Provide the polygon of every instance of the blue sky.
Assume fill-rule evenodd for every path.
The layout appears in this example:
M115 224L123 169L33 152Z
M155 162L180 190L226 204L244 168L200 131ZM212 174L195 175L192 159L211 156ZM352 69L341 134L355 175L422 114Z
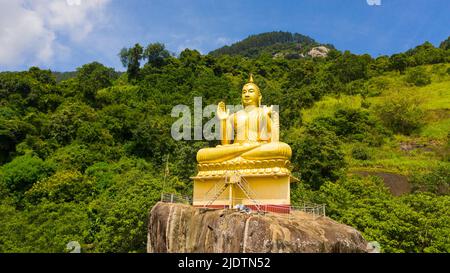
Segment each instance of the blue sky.
M144 45L154 42L163 42L171 52L178 53L185 48L196 49L203 53L240 40L252 34L278 30L296 32L307 35L322 43L331 43L341 50L348 50L359 54L368 53L374 56L402 52L426 41L437 45L450 35L450 0L281 0L277 1L231 0L224 1L210 0L37 0L0 0L0 70L22 70L34 65L58 71L71 71L84 64L94 60L123 71L117 54L121 48L138 42ZM366 2L381 2L380 5L370 5Z

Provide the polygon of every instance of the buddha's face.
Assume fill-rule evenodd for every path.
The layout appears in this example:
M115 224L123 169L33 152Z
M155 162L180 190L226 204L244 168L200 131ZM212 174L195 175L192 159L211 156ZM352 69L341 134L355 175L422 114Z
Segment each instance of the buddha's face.
M253 105L254 106L259 106L259 102L261 98L261 95L257 86L251 83L244 85L243 89L242 90L242 103L244 107Z

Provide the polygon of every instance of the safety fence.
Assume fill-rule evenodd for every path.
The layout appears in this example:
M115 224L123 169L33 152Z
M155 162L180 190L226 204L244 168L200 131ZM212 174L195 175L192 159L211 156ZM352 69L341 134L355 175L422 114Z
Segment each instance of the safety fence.
M192 204L192 199L187 196L183 196L178 194L170 193L161 193L161 202L172 203L179 203L188 204Z
M290 205L282 205L260 204L257 205L253 204L249 204L243 205L243 203L248 203L248 200L241 198L234 198L231 203L233 204L232 209L248 213L276 213L277 215L286 217L290 219L296 211L304 212L310 214L315 218L327 215L326 214L326 208L325 204L304 203L296 206ZM192 200L187 196L183 196L171 193L161 193L161 202L174 203L192 204ZM201 206L196 206L205 209L211 210L230 209L230 199L216 199L214 204L208 204L207 200L204 201L205 205Z

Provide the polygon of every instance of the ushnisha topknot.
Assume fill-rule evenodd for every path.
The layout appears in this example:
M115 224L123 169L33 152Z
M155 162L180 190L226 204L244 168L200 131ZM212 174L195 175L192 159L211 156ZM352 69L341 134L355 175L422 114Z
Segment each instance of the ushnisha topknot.
M250 72L249 77L248 83L247 83L243 86L243 90L245 88L249 89L247 88L252 88L256 91L261 95L261 93L259 87L254 83L253 74L251 73Z

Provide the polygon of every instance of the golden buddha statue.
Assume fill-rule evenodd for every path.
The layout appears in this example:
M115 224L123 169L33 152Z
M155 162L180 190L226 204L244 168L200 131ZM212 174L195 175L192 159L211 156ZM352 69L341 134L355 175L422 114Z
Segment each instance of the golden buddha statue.
M279 141L279 117L273 106L267 107L261 107L261 102L262 96L259 88L253 81L253 77L250 73L249 82L244 85L242 89L242 103L243 109L230 115L230 111L226 107L224 101L218 104L216 115L220 121L220 126L221 144L213 148L205 148L198 151L197 156L197 160L199 164L199 171L213 170L242 169L252 169L257 173L256 169L267 168L275 168L279 172L281 168L287 167L292 153L290 146L287 144Z

